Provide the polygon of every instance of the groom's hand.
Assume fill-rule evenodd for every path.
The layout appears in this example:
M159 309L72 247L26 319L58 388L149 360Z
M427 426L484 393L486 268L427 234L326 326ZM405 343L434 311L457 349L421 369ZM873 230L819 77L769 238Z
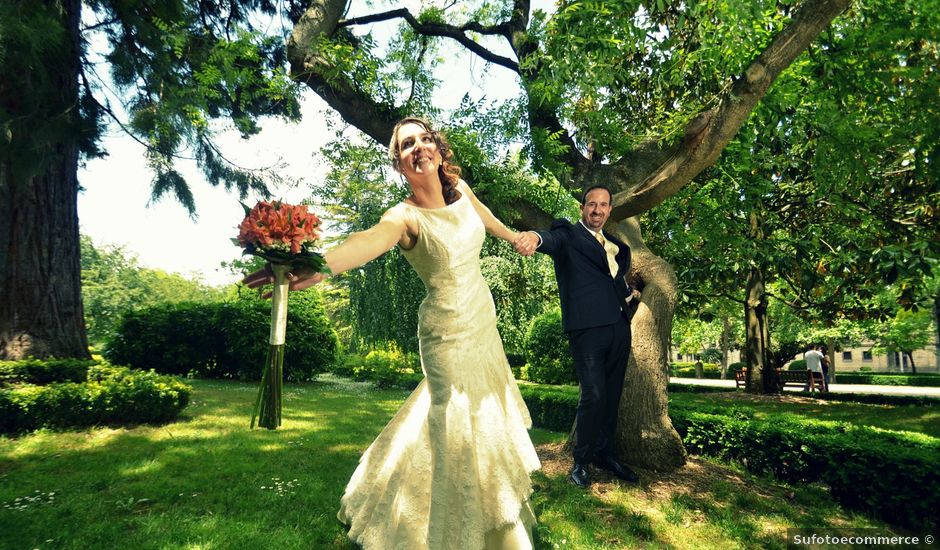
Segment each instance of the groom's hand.
M518 234L513 243L514 249L521 255L526 256L530 256L534 254L540 242L539 236L534 232L530 231L526 231Z

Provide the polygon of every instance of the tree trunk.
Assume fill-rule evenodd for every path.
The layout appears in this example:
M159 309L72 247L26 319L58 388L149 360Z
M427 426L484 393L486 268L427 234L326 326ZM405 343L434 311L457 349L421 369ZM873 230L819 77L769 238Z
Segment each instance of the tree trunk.
M913 357L913 352L909 351L910 352L905 352L910 360L911 372L911 374L915 374L917 373L916 368Z
M722 353L720 363L721 371L720 378L724 380L728 378L729 351L730 331L731 331L730 320L727 315L722 315L722 322L721 349Z
M827 340L827 353L829 361L829 370L826 382L828 384L835 382L836 378L835 346L835 339L830 336Z
M686 453L680 437L673 427L668 414L669 344L677 292L675 272L667 262L651 253L644 243L637 218L630 218L617 224L612 232L632 248L632 272L636 274L637 286L642 291L642 298L632 322L632 349L626 373L615 442L617 454L632 464L660 471L676 469L685 464Z
M58 127L61 133L43 133L16 121L33 120L38 114L26 111L24 94L39 93L49 98L38 120L66 121L61 124L66 128L77 118L79 57L78 38L81 4L79 0L62 0L44 4L53 8L70 37L64 50L43 58L43 65L34 70L54 77L54 90L31 90L31 75L5 75L6 85L0 83L0 109L12 115L5 144L9 149L0 162L0 361L27 357L90 358L81 299L80 247L77 208L77 172L79 151L73 134ZM24 151L18 160L16 151ZM17 89L20 84L26 84L25 89Z
M761 270L756 267L751 267L748 278L745 305L746 345L747 378L746 389L747 393L776 393L778 389L777 377L771 357L766 295Z

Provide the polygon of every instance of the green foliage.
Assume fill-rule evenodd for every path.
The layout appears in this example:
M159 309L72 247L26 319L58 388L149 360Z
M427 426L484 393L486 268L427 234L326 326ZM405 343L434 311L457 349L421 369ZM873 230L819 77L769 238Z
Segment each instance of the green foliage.
M570 431L574 424L579 397L577 389L561 386L543 386L531 384L521 384L519 388L530 414L534 426L546 429L565 432Z
M898 350L909 354L916 350L926 347L936 333L933 316L931 310L920 310L916 312L908 311L902 309L897 312L893 318L870 330L875 339L875 346L871 349L873 353L881 354L888 350Z
M523 371L523 378L530 381L548 384L577 384L577 379L574 369L574 363L569 349L567 336L562 329L561 314L560 309L556 308L547 311L534 319L529 327L526 339L526 354L527 364Z
M823 482L830 486L833 497L844 505L901 526L930 529L937 521L931 511L938 503L940 484L935 472L940 463L940 441L926 436L916 438L850 425L805 420L795 421L779 418L762 422L725 415L674 408L670 412L674 426L682 437L687 450L743 462L750 471L770 474L789 482Z
M78 69L80 53L69 28L68 14L59 4L43 2L3 2L0 6L0 85L0 163L10 170L8 182L26 181L62 160L64 149L49 146L61 143L74 144L80 153L90 156L101 156L96 141L101 128L98 120L100 108L85 89L80 88L75 78Z
M699 354L719 341L722 330L721 320L713 319L707 322L703 319L678 317L674 320L672 332L673 347L683 354Z
M400 388L408 390L413 390L424 377L421 368L419 356L412 352L403 352L393 344L384 349L375 349L369 352L365 356L357 355L351 355L346 358L339 369L334 369L334 373L349 376L358 381L367 381L374 382L377 388Z
M176 418L189 401L191 388L174 378L150 372L139 372L121 367L99 366L86 367L87 379L80 382L54 382L41 385L23 384L8 388L0 388L0 433L18 433L44 428L63 428L99 425L123 425L145 423L163 423Z
M417 309L426 294L424 286L397 247L358 269L352 270L330 280L330 284L348 291L348 308L333 311L335 315L352 327L346 346L353 351L393 342L405 351L417 351ZM351 144L346 140L337 140L320 151L334 162L321 187L313 191L325 203L334 228L343 233L362 231L376 224L387 209L407 196L404 182L398 178L388 181L385 176L388 165L387 152L378 146L364 146Z
M124 316L113 338L108 343L104 354L113 362L144 370L152 369L160 373L249 380L258 380L269 345L270 317L270 302L253 297L245 297L237 301L201 304L190 302L158 305L133 311ZM289 300L284 367L284 376L287 381L309 380L319 372L324 372L336 358L338 343L335 333L326 318L316 291L292 293Z
M709 386L701 384L683 384L671 382L667 384L667 390L669 394L676 393L719 393L726 392L727 388L716 386Z
M842 504L900 526L931 529L937 521L931 510L940 503L940 480L935 473L940 464L940 439L920 434L882 430L852 424L795 418L780 414L756 421L752 411L721 406L673 406L669 407L672 423L682 437L688 451L742 462L751 472L767 474L791 483L822 482L830 486L833 496ZM578 398L576 388L524 385L520 388L535 425L567 432L574 421Z
M198 280L187 279L182 276L139 266L137 257L130 253L122 246L110 246L96 247L89 237L81 235L82 295L85 319L89 340L94 344L104 343L113 335L122 315L135 308L152 306L161 303L169 303L185 301L206 302L221 299L222 292L209 286Z
M695 362L672 362L670 365L671 376L683 378L696 378ZM710 379L720 379L721 374L720 369L720 365L716 363L702 363L703 378Z
M87 377L89 368L98 361L90 360L67 359L59 360L54 359L46 360L28 359L16 361L0 361L0 386L21 383L39 385L44 385L56 382L77 382L84 381Z
M571 2L560 4L551 19L534 21L530 33L542 43L542 49L521 61L523 68L545 67L539 78L529 85L529 100L558 111L561 119L573 126L583 145L590 143L595 149L597 158L616 159L647 139L671 141L680 137L679 130L700 109L714 99L726 82L728 75L740 74L746 64L784 23L786 15L772 2L762 0L755 2L692 3L606 2L597 3Z
M813 393L813 398L826 401L879 405L900 406L940 406L940 398L921 395L917 396L909 395L846 393L841 393L826 392L824 393ZM842 375L839 375L840 380Z
M802 371L807 369L806 361L802 359L798 359L793 361L788 365L787 370L794 371Z
M120 101L131 117L123 128L148 145L147 157L154 174L152 194L154 201L170 193L194 215L195 205L188 185L173 163L183 150L189 148L210 184L237 190L242 198L250 191L266 195L268 182L279 180L277 173L242 169L228 162L213 143L213 119L227 118L245 138L260 131L257 119L264 116L279 116L291 120L299 119L298 86L287 74L285 42L281 36L265 33L253 28L258 14L274 15L278 7L268 2L238 3L228 7L174 0L161 4L158 9L132 3L95 0L89 5L98 21L86 38L100 39L108 48L104 54ZM84 74L91 83L99 81L93 70Z
M508 355L525 355L527 341L531 323L548 308L557 307L558 302L556 284L551 259L540 254L530 258L524 258L515 253L510 244L500 240L491 239L484 244L481 261L481 272L488 285L496 307L498 329L505 350Z
M876 373L840 373L837 374L837 379L840 384L867 384L897 386L934 387L940 387L940 376L933 373L912 375L914 374Z
M910 309L932 296L924 283L940 255L935 207L940 188L927 160L940 144L935 128L940 112L927 96L935 92L940 74L925 67L939 64L933 38L940 30L940 21L911 2L893 3L874 0L855 3L820 40L782 74L714 167L647 216L649 244L677 268L681 305L699 303L718 293L741 300L746 271L758 266L767 282L781 281L774 294L797 311L803 322L818 320L821 328L829 328L843 317L879 317L892 312L873 299L889 283L893 304L899 302Z

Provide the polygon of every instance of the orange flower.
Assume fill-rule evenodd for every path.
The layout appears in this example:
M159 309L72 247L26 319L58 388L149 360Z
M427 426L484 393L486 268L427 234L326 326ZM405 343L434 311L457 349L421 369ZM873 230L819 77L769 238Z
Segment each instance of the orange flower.
M320 238L319 229L321 220L309 211L307 205L290 205L276 201L272 202L260 201L248 214L239 226L238 242L244 247L250 244L258 248L267 249L289 250L291 254L299 254L307 244L314 244Z

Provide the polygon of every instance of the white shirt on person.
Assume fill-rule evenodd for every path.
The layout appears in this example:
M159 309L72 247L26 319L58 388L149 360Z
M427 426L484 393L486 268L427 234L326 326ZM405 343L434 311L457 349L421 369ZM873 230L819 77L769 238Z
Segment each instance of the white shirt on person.
M821 373L822 371L822 363L823 355L819 350L812 349L804 353L804 360L805 360L807 369L811 371Z

